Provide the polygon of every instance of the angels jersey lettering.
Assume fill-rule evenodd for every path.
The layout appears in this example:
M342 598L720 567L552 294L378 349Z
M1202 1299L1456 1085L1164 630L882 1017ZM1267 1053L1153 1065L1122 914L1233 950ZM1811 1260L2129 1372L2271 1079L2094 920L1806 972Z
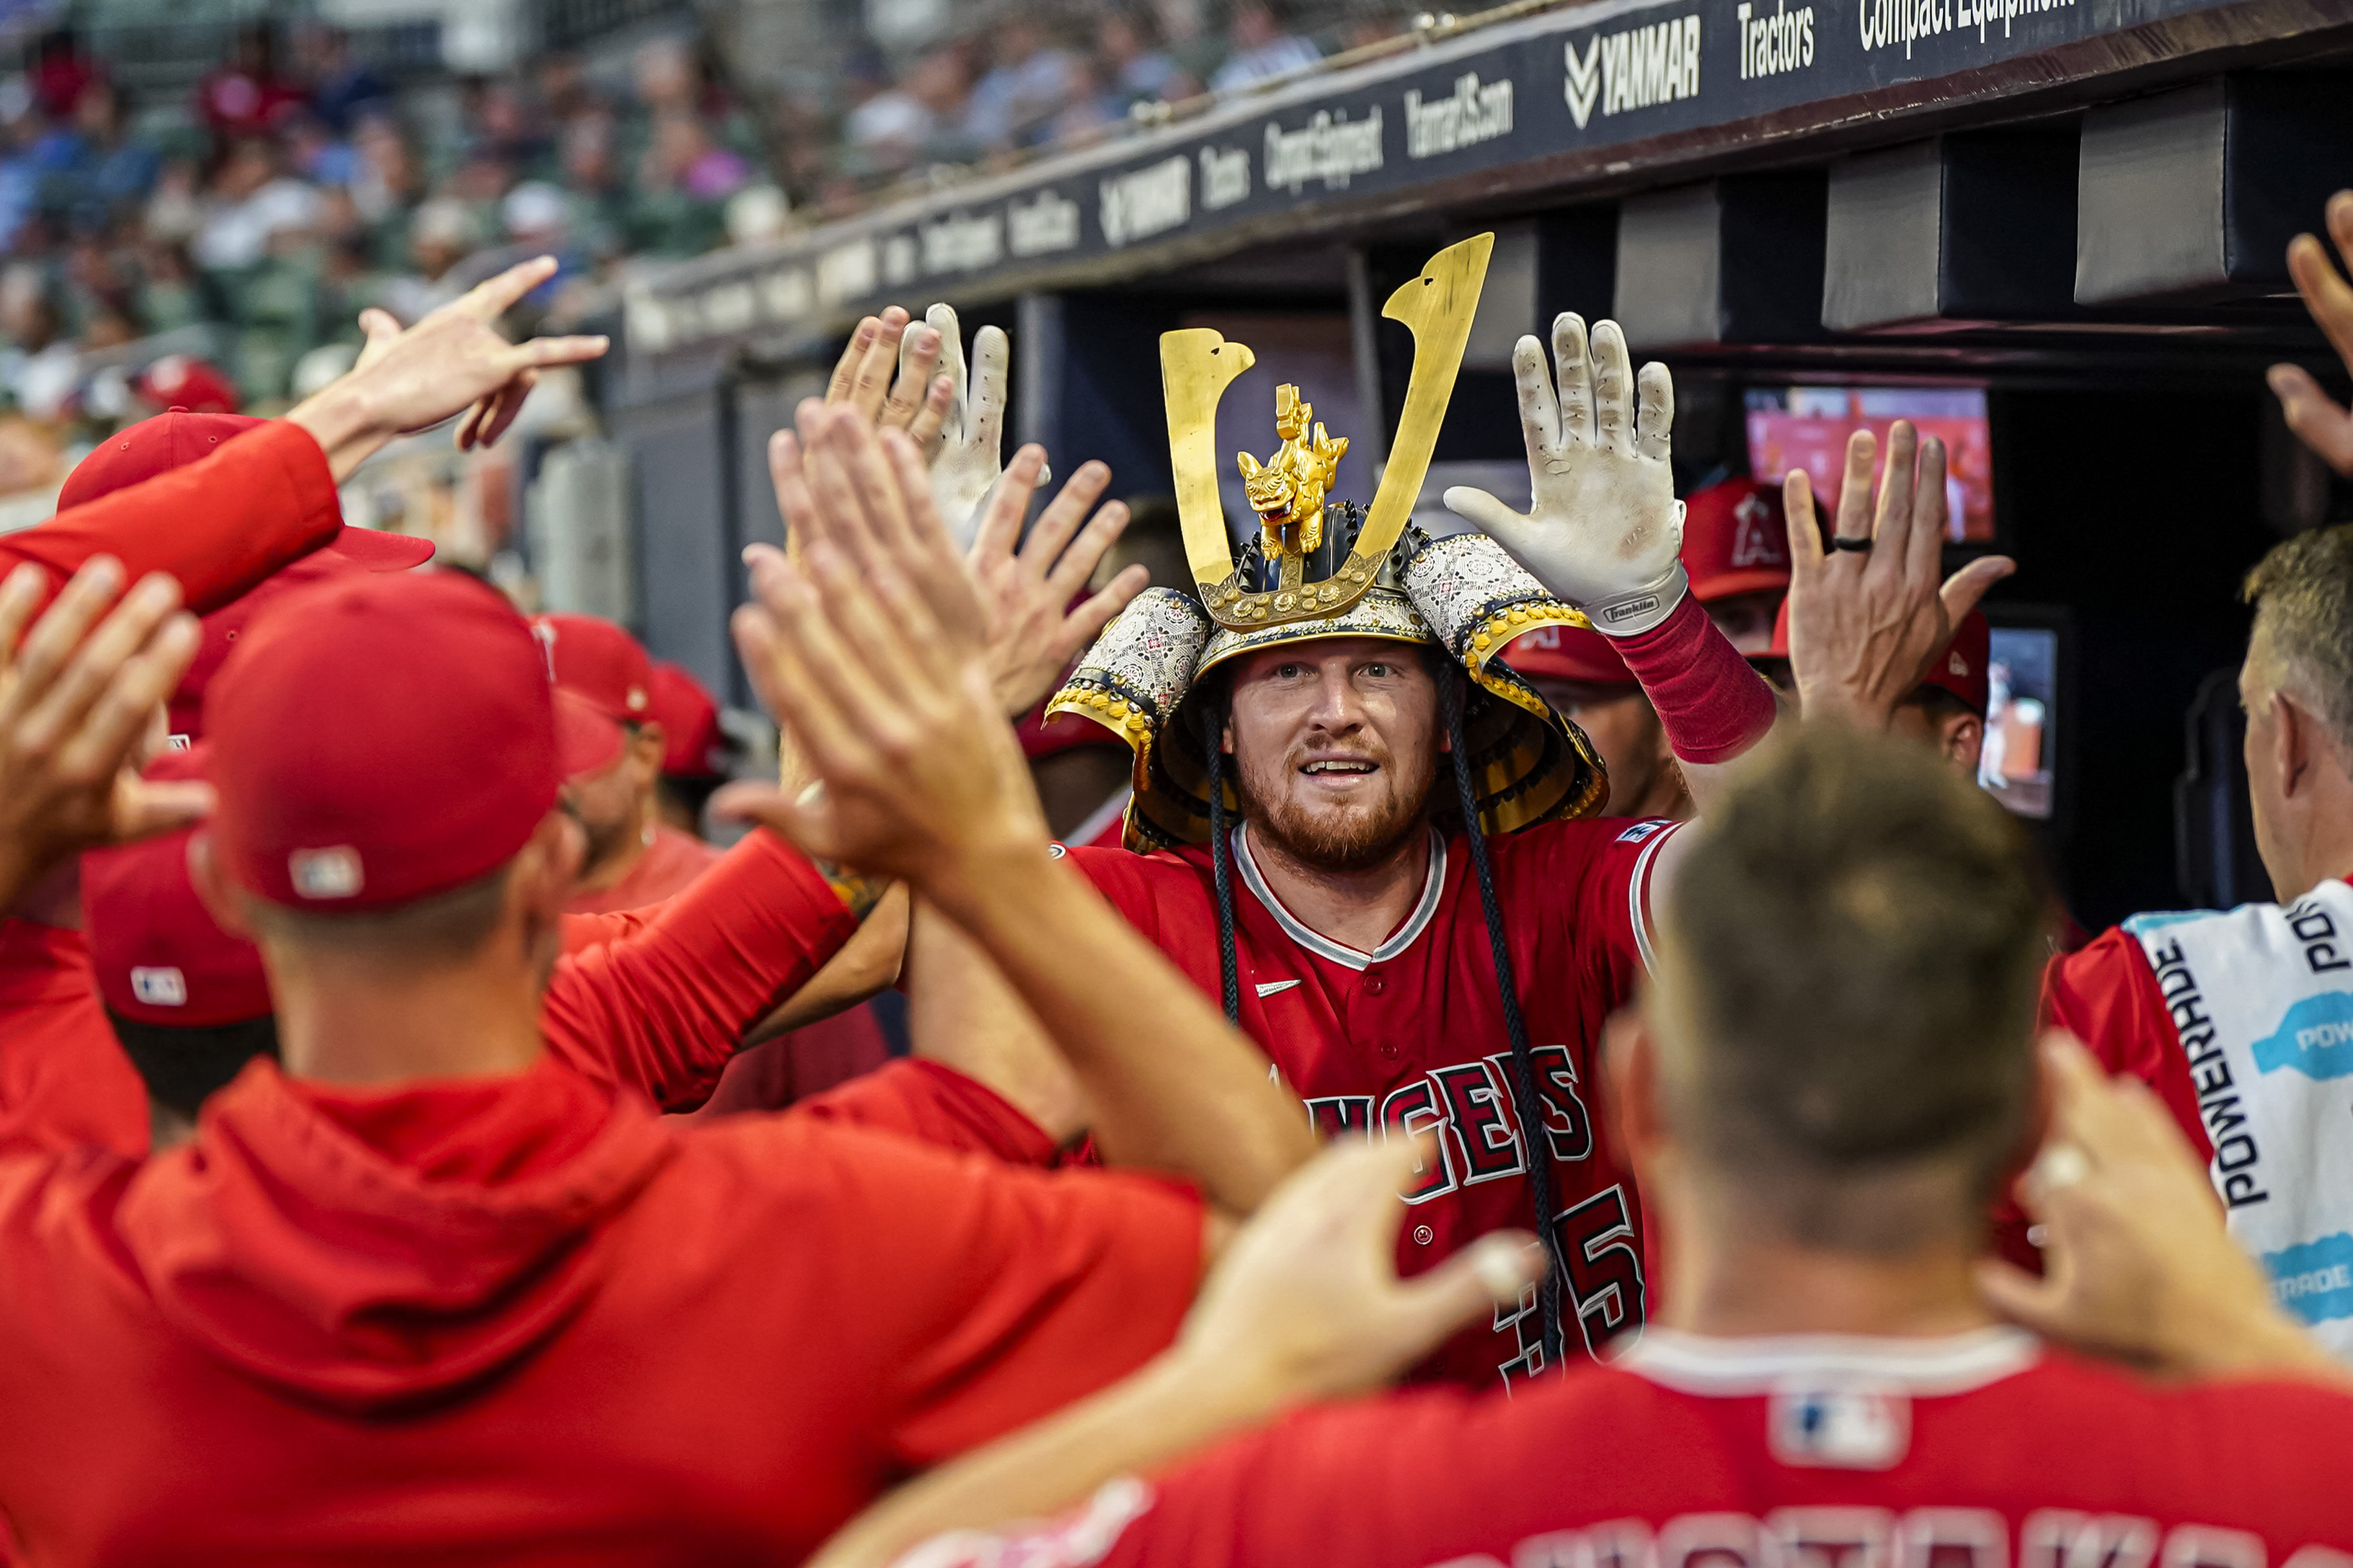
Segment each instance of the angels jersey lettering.
M1369 953L1315 932L1284 909L1261 875L1240 828L1232 838L1242 1029L1262 1047L1321 1133L1434 1132L1439 1151L1414 1176L1398 1255L1400 1273L1419 1274L1487 1231L1535 1223L1527 1177L1531 1129L1554 1169L1553 1240L1565 1270L1563 1328L1571 1354L1594 1356L1645 1322L1643 1223L1632 1180L1596 1125L1590 1099L1604 1021L1630 994L1646 959L1650 867L1678 824L1616 819L1541 825L1488 843L1535 1068L1537 1110L1519 1105L1490 943L1464 840L1434 835L1423 892L1403 924ZM1220 988L1213 879L1207 847L1148 856L1077 848L1069 857L1124 914L1212 998ZM1490 1388L1544 1370L1536 1299L1533 1293L1440 1351L1416 1373Z
M2353 1361L2353 1144L2341 1134L2353 1110L2353 887L2330 879L2291 905L2249 904L2229 911L2143 914L2054 969L2045 987L2054 1020L2075 1029L2114 1071L2135 1073L2152 1084L2211 1159L2210 1173L2234 1237L2264 1265L2281 1306L2300 1317L2340 1360Z
M2314 1439L2353 1422L2353 1396L2309 1384L2239 1383L2157 1389L2000 1328L1932 1342L1813 1336L1715 1341L1654 1330L1615 1366L1577 1371L1511 1399L1433 1389L1314 1409L1216 1448L1152 1482L1123 1478L1062 1521L1025 1531L944 1537L909 1557L902 1568L1019 1563L1026 1568L1277 1568L1323 1562L1359 1568L2348 1568L2353 1550L2353 1464L2339 1443Z

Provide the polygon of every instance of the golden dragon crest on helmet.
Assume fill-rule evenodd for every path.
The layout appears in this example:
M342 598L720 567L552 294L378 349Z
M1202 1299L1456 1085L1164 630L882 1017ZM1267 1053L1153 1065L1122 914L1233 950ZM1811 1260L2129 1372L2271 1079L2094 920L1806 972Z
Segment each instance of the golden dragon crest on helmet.
M1323 534L1324 500L1336 477L1336 466L1348 448L1347 437L1331 438L1321 422L1313 422L1313 405L1300 398L1298 386L1285 383L1276 389L1276 432L1282 444L1263 465L1246 451L1237 455L1250 505L1261 517L1268 559L1310 554L1319 547Z

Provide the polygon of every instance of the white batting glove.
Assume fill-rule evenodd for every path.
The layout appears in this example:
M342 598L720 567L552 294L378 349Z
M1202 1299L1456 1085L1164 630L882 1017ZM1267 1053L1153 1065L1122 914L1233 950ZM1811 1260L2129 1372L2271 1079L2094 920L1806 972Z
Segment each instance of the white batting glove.
M1002 472L1001 440L1007 405L1009 347L1005 332L993 325L981 328L975 336L972 367L967 371L957 313L946 303L934 303L925 313L925 321L940 334L942 348L938 373L950 376L955 388L936 446L929 455L934 505L960 551L968 549L977 531L985 505ZM1042 470L1037 484L1045 485L1051 476Z
M1532 480L1533 510L1524 516L1484 490L1457 486L1444 491L1443 504L1496 541L1556 597L1578 608L1604 634L1623 637L1649 630L1664 620L1688 589L1679 552L1684 508L1673 496L1669 458L1672 404L1672 380L1664 366L1652 362L1634 377L1620 329L1605 320L1588 336L1582 317L1563 312L1552 328L1558 391L1546 373L1543 348L1534 336L1523 336L1514 349L1514 369Z

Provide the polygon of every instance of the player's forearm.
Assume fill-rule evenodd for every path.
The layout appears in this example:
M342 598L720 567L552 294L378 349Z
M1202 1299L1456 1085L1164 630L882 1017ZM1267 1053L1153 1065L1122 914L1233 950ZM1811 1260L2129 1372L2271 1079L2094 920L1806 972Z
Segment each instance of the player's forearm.
M1155 950L1069 868L1055 861L1017 854L943 879L931 895L980 945L1063 1053L1093 1110L1093 1131L1106 1153L1121 1163L1180 1173L1201 1184L1213 1204L1235 1213L1250 1214L1271 1189L1314 1152L1313 1135L1297 1102L1270 1079L1266 1059Z
M1762 741L1778 721L1778 706L1769 685L1740 656L1695 600L1686 595L1663 623L1645 633L1613 639L1613 646L1643 687L1674 750L1699 812L1704 815L1718 793L1725 767Z
M94 554L108 553L121 562L127 582L135 583L151 572L165 573L180 583L187 609L201 616L221 608L290 563L332 540L342 524L337 491L311 437L273 421L234 439L206 458L59 512L46 522L0 540L0 575L20 560L45 567L57 589Z
M807 1568L886 1568L911 1549L947 1531L987 1529L1063 1512L1116 1477L1157 1469L1219 1439L1266 1419L1285 1403L1279 1389L1188 1359L1180 1346L1122 1381L1032 1426L962 1457L897 1490L849 1522L810 1559Z
M2205 1322L2184 1321L2168 1339L2171 1349L2161 1358L2158 1371L2193 1380L2238 1380L2284 1378L2317 1382L2353 1391L2353 1371L2335 1360L2309 1333L2266 1301L2262 1311L2249 1310Z
M913 1055L941 1064L981 1083L1017 1107L1058 1145L1069 1143L1089 1129L1092 1112L1069 1063L1030 1011L974 942L935 909L918 910L907 940L908 1022Z
M909 898L904 887L893 884L883 894L855 934L808 980L745 1034L743 1044L748 1047L835 1016L861 1004L897 982L909 935Z
M363 377L344 376L295 407L285 416L285 421L309 431L324 454L335 482L340 483L397 434L374 407Z

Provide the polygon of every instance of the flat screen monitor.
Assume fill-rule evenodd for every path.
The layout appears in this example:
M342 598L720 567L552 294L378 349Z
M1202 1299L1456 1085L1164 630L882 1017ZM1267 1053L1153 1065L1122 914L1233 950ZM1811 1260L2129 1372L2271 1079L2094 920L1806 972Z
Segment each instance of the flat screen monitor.
M1837 503L1848 437L1857 429L1871 429L1878 442L1879 466L1883 471L1888 428L1898 419L1909 420L1924 434L1943 439L1947 450L1948 539L1954 542L1991 542L1995 537L1990 447L1985 392L1982 388L1854 387L1792 385L1776 388L1749 388L1746 394L1746 432L1751 471L1757 479L1778 483L1791 468L1806 469L1826 521Z
M2061 631L2052 626L1992 626L1988 662L1989 698L1978 781L2015 815L2044 821L2053 816L2060 699Z

